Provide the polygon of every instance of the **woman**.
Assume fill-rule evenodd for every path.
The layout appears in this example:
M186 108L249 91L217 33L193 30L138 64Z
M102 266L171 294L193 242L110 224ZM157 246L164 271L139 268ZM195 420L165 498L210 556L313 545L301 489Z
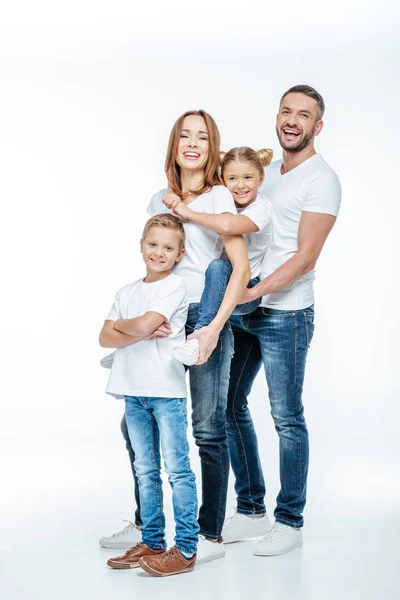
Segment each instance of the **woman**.
M192 404L193 433L200 455L202 475L202 502L199 512L200 536L198 550L198 560L203 562L224 556L221 533L225 515L229 465L229 460L226 430L226 412L230 365L233 354L232 336L226 322L241 296L251 276L246 248L241 235L222 235L193 223L185 223L186 240L184 256L173 271L183 278L188 288L190 305L185 334L198 338L200 346L199 362L189 369ZM169 190L177 194L196 211L210 214L237 213L230 191L223 186L219 173L220 138L217 126L211 116L202 110L186 112L178 119L171 132L165 166ZM204 286L205 272L210 262L220 257L223 246L234 268L218 313L209 325L193 332L198 316L199 303ZM161 201L168 190L164 189L153 196L148 208L150 216L160 213L170 212ZM128 527L119 534L100 540L100 545L111 546L107 543L110 539L114 547L127 547L122 545L129 537L122 532L135 533ZM124 420L121 425L134 472L134 451L131 447ZM169 325L164 324L157 332L158 337L170 334ZM136 512L136 525L140 526L140 516Z

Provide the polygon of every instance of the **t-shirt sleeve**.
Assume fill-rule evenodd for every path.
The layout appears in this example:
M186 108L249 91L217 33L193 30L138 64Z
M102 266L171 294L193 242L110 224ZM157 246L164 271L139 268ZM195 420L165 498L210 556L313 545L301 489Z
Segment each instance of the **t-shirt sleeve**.
M168 189L163 189L153 195L150 202L147 207L147 212L151 218L152 217L158 214L170 213L171 211L163 204L162 200L163 196L167 193Z
M115 321L121 318L122 317L121 312L121 289L116 295L112 306L105 320L110 320Z
M231 192L224 186L215 186L210 193L212 194L212 214L217 214L228 213L237 214L236 206L235 206Z
M188 307L188 296L186 286L183 280L179 277L175 277L166 279L164 284L155 298L151 302L147 310L150 311L156 312L162 315L169 321L176 310L184 304Z
M303 210L305 211L330 214L338 216L341 200L341 186L337 175L333 173L319 173L310 183L306 193L303 205Z
M272 213L271 205L269 201L266 197L262 196L256 199L256 201L242 211L242 215L246 216L253 221L253 222L259 229L257 233L261 232L265 227L271 223Z

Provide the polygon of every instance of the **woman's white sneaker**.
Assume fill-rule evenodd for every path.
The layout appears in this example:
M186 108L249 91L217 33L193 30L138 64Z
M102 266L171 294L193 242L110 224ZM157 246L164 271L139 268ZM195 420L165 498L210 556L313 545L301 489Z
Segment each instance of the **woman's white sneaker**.
M171 353L172 357L187 366L192 366L198 361L199 357L199 343L197 339L191 339L193 340L186 341L184 345L175 347Z
M102 537L99 541L100 546L105 548L118 549L130 549L138 543L142 541L141 533L134 523L128 521L129 524L123 529L109 537Z
M245 541L259 537L265 536L271 527L271 523L267 514L254 516L250 516L239 513L235 510L232 516L225 520L222 532L223 541L227 544L236 542Z
M284 554L303 546L302 530L294 528L278 522L275 522L270 529L267 535L254 546L254 555L261 556L272 556Z
M197 552L196 565L206 563L213 560L224 558L225 554L225 550L224 545L221 541L216 542L208 540L204 536L200 534L197 548Z

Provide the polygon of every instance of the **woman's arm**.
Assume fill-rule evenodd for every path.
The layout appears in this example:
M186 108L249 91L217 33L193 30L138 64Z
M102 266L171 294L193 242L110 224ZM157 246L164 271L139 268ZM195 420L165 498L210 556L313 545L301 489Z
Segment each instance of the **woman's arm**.
M196 338L199 340L200 352L199 359L196 364L201 364L207 361L212 352L217 345L219 334L242 295L250 279L251 275L246 247L243 239L240 235L234 236L229 236L223 235L222 238L228 258L231 262L233 269L225 294L217 314L213 320L209 325L198 330L191 334L188 339Z
M173 212L188 221L190 221L223 235L237 235L249 233L254 233L259 231L257 225L248 217L244 215L227 213L219 214L206 214L194 211L181 201L173 210Z

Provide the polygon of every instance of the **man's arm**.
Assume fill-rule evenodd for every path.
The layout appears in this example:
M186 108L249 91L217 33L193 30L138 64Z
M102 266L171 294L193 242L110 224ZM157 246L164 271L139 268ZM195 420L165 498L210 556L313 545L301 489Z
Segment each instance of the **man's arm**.
M279 290L289 285L306 274L314 268L325 242L336 220L335 216L327 214L303 211L300 221L298 235L298 249L295 255L255 286L251 289L247 289L241 299L239 303L245 303Z
M242 236L227 236L223 235L222 238L227 255L232 265L233 269L224 297L217 314L213 320L209 325L198 330L190 335L188 339L198 338L200 346L200 352L199 361L195 364L201 364L207 361L212 352L217 345L219 334L223 327L242 295L245 288L250 280L251 274L246 247Z

